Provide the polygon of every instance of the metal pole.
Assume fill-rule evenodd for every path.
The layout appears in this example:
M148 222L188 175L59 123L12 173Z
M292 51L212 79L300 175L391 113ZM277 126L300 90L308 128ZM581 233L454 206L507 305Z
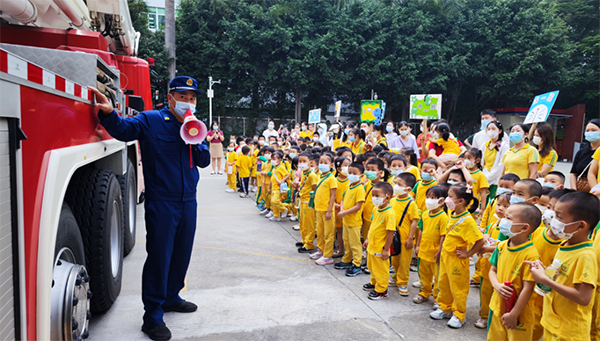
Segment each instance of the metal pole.
M212 119L212 97L210 93L212 89L213 81L212 83L212 78L213 77L209 76L209 90L207 96L208 94L209 100L209 119L208 124L211 125Z

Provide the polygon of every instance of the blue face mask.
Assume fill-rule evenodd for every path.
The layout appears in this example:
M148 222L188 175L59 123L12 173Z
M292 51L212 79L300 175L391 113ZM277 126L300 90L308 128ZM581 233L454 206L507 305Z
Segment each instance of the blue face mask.
M517 195L512 195L510 199L510 204L512 205L518 203L524 202L527 200L520 197L515 196Z
M426 172L422 172L421 175L422 180L426 182L430 181L434 179L432 175Z
M513 224L512 221L502 218L499 223L499 229L500 233L501 233L509 238L510 238L514 237L520 233L511 232L511 228Z
M390 170L390 172L393 176L397 176L403 172L402 170Z
M377 172L373 171L366 171L365 173L366 177L370 180L373 180L377 178Z
M330 171L330 165L323 164L319 164L319 166L318 167L321 173L326 173Z
M351 142L355 142L356 140L356 138L352 136L350 137L349 138L350 143Z
M291 159L292 157L292 159L296 157L296 153L289 153L288 155L289 155Z
M350 131L351 130L347 128L345 129L344 130L344 134L348 135Z
M350 174L349 173L348 178L349 182L351 183L355 183L359 181L360 181L360 175Z
M400 135L405 136L406 136L410 133L409 132L408 130L401 130L399 131Z
M386 126L386 130L387 132L391 132L395 129L391 126Z
M490 122L492 121L490 120L483 120L482 119L481 124L480 130L485 130Z
M274 125L270 124L268 125L268 129L273 129L274 127Z
M554 185L553 185L550 183L546 183L542 186L547 187L554 189L555 188Z
M196 111L196 108L194 104L185 102L177 101L176 100L175 110L176 114L180 116L180 117L184 117L184 116L188 109L190 110L193 115Z
M496 196L498 196L505 193L509 193L513 191L512 190L505 188L498 187L496 192Z
M521 143L519 142L523 141L523 133L515 132L513 134L512 132L509 136L510 141L514 143Z
M585 132L585 139L590 142L598 142L596 141L600 140L600 131L592 131L588 132Z
M437 140L438 138L439 140L439 134L437 132L433 132L431 135L433 138Z
M456 185L459 183L455 181L449 181L451 180L447 181L448 184L452 185Z

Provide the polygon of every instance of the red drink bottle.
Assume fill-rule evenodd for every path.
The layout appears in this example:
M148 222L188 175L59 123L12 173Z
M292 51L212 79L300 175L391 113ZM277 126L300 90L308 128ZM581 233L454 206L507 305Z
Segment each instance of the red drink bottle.
M512 310L516 303L517 299L516 291L515 291L513 286L512 285L511 281L506 281L505 280L504 285L512 288L513 289L512 294L509 298L505 299L504 298L504 303L505 313L509 313Z

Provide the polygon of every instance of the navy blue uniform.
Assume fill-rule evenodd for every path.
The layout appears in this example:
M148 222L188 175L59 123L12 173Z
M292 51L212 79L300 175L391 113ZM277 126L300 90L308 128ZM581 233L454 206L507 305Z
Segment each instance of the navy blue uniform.
M210 154L206 142L192 146L193 167L190 166L190 147L180 137L181 124L167 108L160 111L150 111L142 112L134 117L123 119L114 112L110 115L98 114L102 124L111 136L120 141L138 140L141 148L145 186L145 216L147 236L146 249L148 256L144 265L142 280L142 300L144 304L144 325L151 328L163 323L163 307L175 306L183 300L178 295L183 286L192 251L197 217L196 190L199 177L198 167L204 168L210 164Z

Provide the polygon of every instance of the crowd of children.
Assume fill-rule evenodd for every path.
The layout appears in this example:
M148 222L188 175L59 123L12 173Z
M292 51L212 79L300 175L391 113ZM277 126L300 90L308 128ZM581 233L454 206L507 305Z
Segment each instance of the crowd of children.
M319 265L332 265L350 277L370 273L370 279L363 287L369 299L378 300L388 297L390 288L396 288L400 296L409 296L409 271L418 271L419 281L411 284L420 290L412 299L416 305L432 300L434 310L429 316L436 320L448 319L448 327L461 328L466 322L467 298L470 288L479 288L480 310L475 326L488 330L488 340L600 340L600 280L598 270L600 251L600 201L593 194L564 189L565 175L551 170L543 180L523 179L512 173L502 174L494 197L488 197L489 183L481 170L482 154L479 149L459 147L449 139L447 124L441 123L437 128L441 135L433 137L447 153L436 159L426 158L419 162L412 148L390 150L384 143L362 146L358 155L351 138L360 133L357 127L348 131L348 142L336 141L336 148L324 147L308 139L295 143L278 141L273 136L267 144L263 136L230 142L227 158L228 190L244 196L256 191L256 203L262 215L276 223L287 217L299 224L293 227L299 231L302 241L295 244L299 253L305 253ZM471 276L470 264L477 257L475 276ZM371 130L379 132L382 128L377 126Z

